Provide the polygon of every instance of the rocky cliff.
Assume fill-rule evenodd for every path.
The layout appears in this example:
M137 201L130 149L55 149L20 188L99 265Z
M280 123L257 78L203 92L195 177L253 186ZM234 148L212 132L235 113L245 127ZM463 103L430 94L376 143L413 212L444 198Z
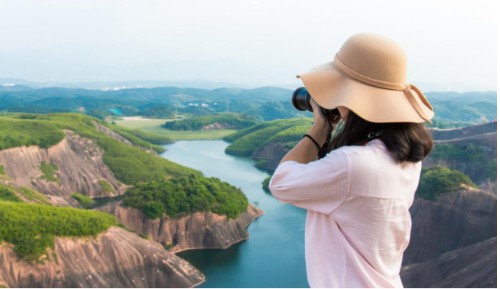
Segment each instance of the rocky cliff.
M102 161L103 154L102 149L91 140L80 136L70 131L65 131L66 137L59 143L47 149L42 149L37 146L11 148L0 151L0 163L3 167L12 185L28 187L53 197L51 199L54 204L64 204L64 200L71 205L77 205L69 196L77 192L93 197L109 197L123 194L127 187L118 181L108 167ZM42 163L55 165L55 181L50 181L43 177L41 169ZM102 186L103 180L110 186Z
M38 264L27 263L17 258L10 245L4 243L0 247L0 284L12 287L192 287L204 281L204 276L190 264L164 249L160 244L143 239L134 234L117 227L112 227L95 238L56 238L55 245L52 251L47 254L47 260Z
M451 140L456 139L466 139L475 136L482 135L486 134L486 135L497 132L497 125L496 121L487 123L475 125L461 128L447 129L432 129L431 132L434 140L439 141Z
M497 288L497 236L487 240L459 249L444 253L433 259L420 263L410 265L402 268L401 277L405 287L434 288L468 288L472 287L487 288Z
M212 213L196 213L177 218L172 218L164 217L152 220L145 216L140 210L123 206L118 202L114 202L98 209L113 214L119 222L129 229L134 231L148 239L151 239L162 244L173 252L177 252L189 249L223 249L241 241L248 239L249 235L246 229L252 221L263 214L263 211L249 205L246 212L242 213L237 219L233 220L223 216Z
M290 149L283 143L272 141L262 147L257 150L252 154L251 158L257 161L257 165L259 169L262 169L272 174L278 165L281 160Z
M442 195L435 201L416 199L410 210L413 220L410 244L405 252L401 274L405 287L496 287L496 247L497 225L497 199L495 195L478 190L470 189L463 189L457 192Z
M497 200L496 196L479 190L463 190L458 192L442 195L435 201L429 201L416 199L410 210L412 217L412 230L410 243L405 253L403 264L419 263L437 257L445 252L457 249L483 241L496 236L497 232L496 212L497 210Z

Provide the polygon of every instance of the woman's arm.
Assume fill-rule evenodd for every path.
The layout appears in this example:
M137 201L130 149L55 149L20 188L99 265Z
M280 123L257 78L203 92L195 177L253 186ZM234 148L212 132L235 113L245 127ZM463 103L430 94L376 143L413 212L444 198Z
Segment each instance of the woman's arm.
M314 122L313 126L309 129L308 133L320 146L324 144L328 136L332 129L336 126L336 122L330 125L327 119L321 112L319 105L311 98L311 104L313 108ZM308 138L303 138L297 145L284 156L280 163L280 164L286 161L295 161L301 163L308 163L317 159L318 151L316 146L313 141Z

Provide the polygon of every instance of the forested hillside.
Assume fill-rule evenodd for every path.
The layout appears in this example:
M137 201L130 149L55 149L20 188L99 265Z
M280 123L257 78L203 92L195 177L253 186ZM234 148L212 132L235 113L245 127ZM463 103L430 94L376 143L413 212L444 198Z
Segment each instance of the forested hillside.
M153 219L166 214L173 216L198 212L212 212L236 218L239 214L247 210L248 202L244 194L238 189L215 178L206 178L199 172L159 157L154 151L155 146L126 130L118 130L97 119L80 114L49 114L45 115L23 114L9 114L0 116L0 208L0 240L12 243L19 256L34 260L41 256L52 243L54 236L79 236L94 235L117 223L111 215L90 211L50 206L63 202L65 205L91 207L94 196L106 197L110 200L124 198L125 204L139 208Z
M213 89L203 89L168 87L123 89L106 91L102 90L67 88L58 87L46 88L33 88L21 85L13 86L0 86L0 111L13 112L45 113L62 112L82 112L103 119L109 116L133 116L137 115L150 118L174 118L180 114L186 116L198 116L229 112L247 115L259 120L269 120L309 116L310 114L295 110L291 104L292 90L273 87L267 87L252 89L223 88ZM427 96L433 105L436 112L436 117L433 122L434 127L459 127L481 122L496 120L496 92L470 92L466 93L446 92L426 92Z

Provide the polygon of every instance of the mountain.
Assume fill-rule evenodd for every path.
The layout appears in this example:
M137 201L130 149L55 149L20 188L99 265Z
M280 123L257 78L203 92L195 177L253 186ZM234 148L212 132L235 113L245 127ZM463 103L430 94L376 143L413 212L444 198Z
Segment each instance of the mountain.
M497 121L454 129L431 129L434 141L434 147L429 157L425 159L423 163L424 167L429 167L435 165L439 165L460 171L467 175L477 184L486 191L496 192L497 142Z
M430 92L426 92L425 94L428 99L432 104L446 102L451 102L449 101L457 102L465 104L469 104L473 103L482 102L493 104L496 106L497 102L497 95L496 91L492 91L464 92L463 93L450 91L446 92L439 92L434 91Z
M248 89L233 87L222 87L211 89L188 87L165 86L157 87L125 87L121 89L89 89L88 85L86 89L67 87L38 87L29 89L26 85L5 85L0 87L0 111L39 113L68 112L81 111L93 116L103 119L107 116L121 116L142 115L148 117L170 118L174 112L187 115L200 115L224 112L243 113L262 120L270 120L286 118L303 117L309 114L295 110L291 104L291 97L293 90L275 87L263 87ZM464 126L482 122L496 120L496 92L470 92L466 93L446 92L428 92L427 96L433 105L436 115L433 125L437 127ZM165 108L161 114L148 111L152 106Z
M248 238L247 226L263 212L252 207L239 189L214 178L206 178L199 172L174 163L158 156L153 146L133 135L113 128L100 120L79 114L49 114L45 115L9 114L0 116L0 260L0 286L16 287L191 287L203 282L204 278L200 272L164 248L223 248ZM201 188L195 199L201 204L211 205L216 193L218 204L207 209L187 206L188 202L176 203L178 215L168 217L161 199L155 199L155 203L148 201L138 208L122 207L108 214L106 208L128 196L135 187L152 188L159 182L166 185L183 184L187 180L195 180L194 186L204 185L211 190ZM162 226L150 231L135 227L136 221L133 214L139 215L144 228L161 222ZM176 238L151 240L142 238L136 234L167 236ZM233 219L221 213L236 201L245 208L229 207ZM170 192L174 198L194 189L186 185L185 190ZM146 197L154 192L146 189L132 197ZM161 217L154 219L144 215L152 210Z
M404 266L401 273L401 277L405 287L416 288L497 288L497 236L492 238L466 247L447 252L431 260L420 263Z
M495 195L478 190L463 189L443 196L434 201L416 199L410 211L413 220L410 244L404 254L403 265L401 276L405 287L496 287L496 247L497 225L496 217L497 207L497 199Z
M496 236L497 232L496 221L497 199L496 195L479 190L475 190L469 188L442 195L435 201L416 199L410 210L412 217L412 228L410 244L405 252L403 264L419 263L433 259L444 253L471 245L488 239Z

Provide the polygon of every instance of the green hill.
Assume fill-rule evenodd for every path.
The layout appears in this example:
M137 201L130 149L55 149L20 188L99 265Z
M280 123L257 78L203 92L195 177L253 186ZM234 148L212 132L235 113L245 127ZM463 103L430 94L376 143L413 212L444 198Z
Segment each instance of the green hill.
M245 211L249 201L240 190L215 178L204 178L201 172L176 164L149 151L155 146L138 137L144 136L125 129L118 129L99 120L82 114L70 114L41 115L29 114L8 114L0 116L0 149L34 145L44 148L48 148L60 142L65 136L65 131L69 130L96 143L103 150L103 162L107 165L118 180L130 186L123 198L129 200L127 204L139 208L149 216L155 217L151 204L164 204L170 215L184 214L200 211L210 211L236 218L241 212ZM85 236L94 235L117 223L112 216L94 211L54 207L49 205L44 195L26 188L13 188L5 185L4 180L8 179L4 167L0 165L0 240L14 244L16 253L23 258L34 260L44 253L47 247L52 246L54 236ZM103 132L104 126L132 142L135 146L123 143ZM75 192L74 196L79 202L92 203L81 192ZM45 173L50 177L55 169L48 166ZM155 195L144 188L156 188ZM172 199L182 200L171 204ZM142 202L130 202L130 200L142 200ZM31 203L21 203L22 199Z
M39 257L45 253L47 248L53 246L54 236L71 236L75 237L92 236L104 231L113 225L117 225L115 218L108 214L100 212L64 207L55 207L48 205L23 203L16 194L16 189L5 186L0 184L0 242L4 241L14 245L14 250L19 257L29 261L34 261L39 259Z
M241 130L223 139L229 142L233 142L226 149L226 154L241 156L250 156L257 150L270 142L278 142L283 143L287 146L292 146L305 134L312 124L312 119L285 119L266 122Z
M209 115L194 117L186 119L167 122L162 127L172 130L202 130L205 126L216 125L221 128L228 129L240 129L248 127L253 125L257 123L256 119L252 117L244 115L233 113L223 113L219 114Z
M22 146L38 145L42 148L47 148L60 142L65 137L64 130L70 130L84 137L94 140L104 151L103 161L111 170L117 179L126 184L134 184L139 182L158 181L170 176L200 175L201 173L146 152L144 149L153 149L155 146L125 130L119 128L115 131L139 147L127 145L97 130L96 124L107 126L103 121L81 114L49 114L45 115L23 114L0 115L0 149ZM114 129L113 125L108 127Z

